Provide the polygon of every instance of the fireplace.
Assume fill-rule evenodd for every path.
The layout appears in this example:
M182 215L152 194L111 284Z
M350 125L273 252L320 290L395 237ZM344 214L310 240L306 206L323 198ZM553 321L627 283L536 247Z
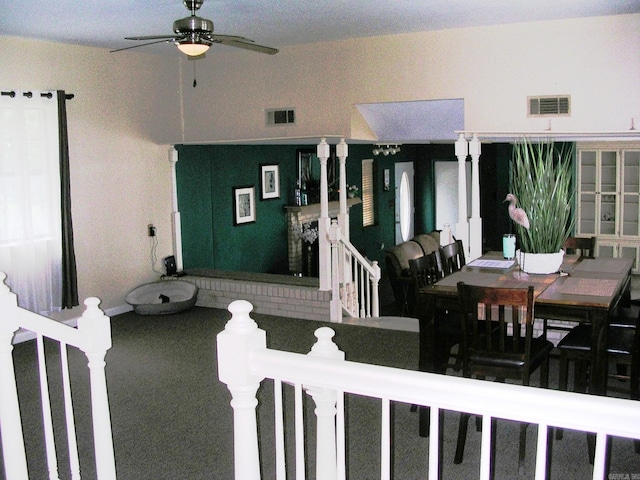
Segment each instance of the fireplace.
M319 221L321 210L320 203L303 206L286 206L287 235L288 243L288 260L289 272L293 274L300 274L303 270L303 241L301 237L302 225ZM339 201L328 202L328 214L330 218L336 218L340 212ZM348 198L347 203L348 207L361 203L361 198Z

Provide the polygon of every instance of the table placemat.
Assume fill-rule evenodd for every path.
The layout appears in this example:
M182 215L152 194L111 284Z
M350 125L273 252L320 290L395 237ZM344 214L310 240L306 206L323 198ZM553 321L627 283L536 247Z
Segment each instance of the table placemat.
M614 295L619 280L603 279L596 279L571 277L572 278L566 278L559 290L561 294L600 296L609 297Z
M497 281L502 275L498 273L494 274L465 271L463 272L458 272L443 278L437 282L439 285L446 286L456 286L459 281L463 281L466 283L474 285L485 285L483 286L491 285Z
M515 260L506 260L488 259L480 258L474 260L467 265L470 267L495 268L498 269L507 269L511 267L515 262Z
M624 273L626 269L626 265L619 262L611 261L614 259L608 258L596 258L594 259L585 259L581 262L573 269L574 271L612 273Z

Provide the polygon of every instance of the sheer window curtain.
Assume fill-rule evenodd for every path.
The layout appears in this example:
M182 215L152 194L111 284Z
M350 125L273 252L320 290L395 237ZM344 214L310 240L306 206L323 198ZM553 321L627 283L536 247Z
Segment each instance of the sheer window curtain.
M0 100L0 270L7 274L7 283L18 298L19 305L29 310L44 314L60 310L63 306L61 187L61 170L57 96L49 93L15 91L2 93Z

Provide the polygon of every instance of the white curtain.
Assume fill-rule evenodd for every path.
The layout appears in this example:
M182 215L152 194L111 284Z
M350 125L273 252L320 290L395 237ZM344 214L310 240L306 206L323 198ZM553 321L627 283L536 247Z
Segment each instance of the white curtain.
M62 281L61 272L62 247L61 238L60 188L57 105L55 91L50 99L37 91L29 92L15 91L15 96L4 92L0 98L0 270L7 274L6 282L17 296L19 305L29 310L43 314L60 310Z

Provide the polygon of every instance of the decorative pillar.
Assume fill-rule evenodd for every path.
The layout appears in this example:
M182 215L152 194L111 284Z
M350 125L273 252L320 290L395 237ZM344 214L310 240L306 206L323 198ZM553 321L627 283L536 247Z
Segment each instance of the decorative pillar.
M468 223L466 187L466 166L465 164L468 153L468 145L463 133L460 133L455 145L455 154L458 159L458 222L456 225L456 238L462 242L468 257L469 247L469 232Z
M228 309L232 315L225 328L217 337L218 367L218 376L221 382L226 384L232 395L231 405L234 413L234 463L235 479L260 480L260 471L256 409L258 403L256 393L263 378L257 377L251 374L248 359L252 351L259 349L266 349L266 334L264 330L259 329L256 323L249 315L253 307L250 302L243 300L236 300L229 305Z
M318 222L319 262L319 290L327 291L331 289L331 258L330 243L328 235L330 226L330 220L328 212L328 190L327 167L327 160L329 156L329 146L323 137L317 147L317 153L320 163L320 201L321 213Z
M473 260L482 256L482 219L480 215L480 185L479 160L481 153L481 143L478 138L477 134L473 134L471 141L469 143L469 155L471 156L472 166L472 213L469 226L469 250L468 261Z
M182 245L180 212L178 210L177 184L176 175L176 164L178 160L178 152L173 147L169 149L169 161L171 165L172 189L172 223L173 249L176 262L176 268L177 272L182 272L183 268Z
M336 412L337 392L330 389L310 386L306 389L316 404L315 412L317 421L316 474L316 479L337 479ZM316 342L308 355L320 358L344 361L345 357L344 352L340 351L331 338L336 334L330 327L322 327L315 330Z
M340 212L338 218L338 222L341 229L342 237L345 241L349 241L349 211L347 205L347 193L346 170L346 159L348 155L348 146L343 137L336 147L336 155L339 160L339 196Z

